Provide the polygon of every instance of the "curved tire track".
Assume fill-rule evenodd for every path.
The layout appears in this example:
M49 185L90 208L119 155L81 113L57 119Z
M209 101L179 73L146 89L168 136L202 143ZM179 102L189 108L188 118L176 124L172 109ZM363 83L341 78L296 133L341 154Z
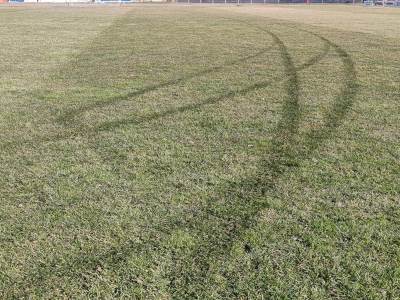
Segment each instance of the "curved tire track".
M239 95L244 95L250 92L268 87L270 84L288 80L286 78L276 81L264 81L253 84L245 88L237 90L233 90L219 96L213 96L203 101L182 106L172 109L168 109L163 112L155 113L143 116L137 116L129 118L105 122L94 128L88 128L84 134L78 130L71 130L68 132L42 138L36 138L30 141L15 141L2 144L0 148L4 150L11 147L16 146L20 147L25 144L37 144L64 140L79 136L86 136L88 137L95 136L97 132L113 130L120 127L132 125L139 125L143 123L148 122L176 114L199 109L204 106L217 103ZM296 68L299 71L309 68L321 61L327 54L330 48L329 44L325 43L323 50L319 53L300 66ZM225 65L217 66L217 67L201 71L199 73L193 74L193 78L213 72L228 66L228 65L232 65L255 58L263 53L259 52L249 57L239 60L232 61ZM68 113L59 119L60 122L71 120L70 117L74 118L74 114L68 117ZM166 83L155 85L155 89L167 86ZM112 103L108 102L99 101L106 105L112 105ZM180 80L176 83L189 79L187 78L177 79ZM167 82L169 86L173 86L172 81ZM88 110L93 109L88 107Z
M172 293L179 290L183 293L173 294L176 298L198 297L198 292L208 285L204 282L208 279L208 274L211 267L209 259L213 258L212 263L224 256L240 233L251 226L254 216L268 204L264 201L255 202L254 197L264 194L267 187L271 188L274 181L282 174L281 165L287 165L292 158L292 151L291 147L297 134L300 118L299 93L299 81L296 68L285 44L275 33L269 30L262 29L273 38L279 50L286 77L285 85L286 95L283 105L281 119L277 127L270 152L271 162L265 165L268 174L245 180L231 186L215 199L209 199L206 207L200 215L194 215L192 219L186 220L181 226L193 231L200 241L208 241L200 246L187 256L179 252L172 258L176 263L168 276L170 281L169 287ZM196 294L187 294L188 291L196 291ZM239 192L236 198L231 195L237 195L232 191ZM220 202L221 197L224 201Z
M156 120L163 117L198 109L206 105L214 104L233 97L246 94L250 92L268 87L270 84L288 80L285 78L277 81L264 81L256 83L242 89L230 91L222 95L211 97L203 101L190 104L167 110L163 112L151 114L147 116L140 117L136 117L113 121L105 122L98 126L94 131L109 131L121 127L131 125L138 125L145 122ZM299 71L306 69L320 62L327 54L330 48L329 43L324 43L324 47L322 51L308 60L303 64L295 69Z
M69 122L73 120L84 113L90 111L94 109L110 106L119 102L128 100L134 97L140 96L159 89L167 87L176 85L182 82L186 81L202 76L222 70L227 67L242 63L252 59L260 56L268 52L269 48L267 48L254 54L249 56L231 61L221 65L212 67L207 69L189 74L185 76L170 80L165 82L152 85L142 88L136 91L127 93L123 95L112 97L94 102L76 109L72 109L68 111L57 119L57 121L65 125Z
M226 199L222 203L217 199L210 199L204 213L200 217L196 216L196 220L189 221L191 230L198 236L198 241L208 241L198 246L190 255L179 253L174 256L176 263L173 268L174 272L169 274L171 291L179 291L175 296L182 297L200 296L202 292L207 292L203 288L209 279L209 274L217 261L222 261L230 251L235 241L255 224L258 213L269 206L267 201L261 199L265 193L274 191L278 179L284 174L292 171L300 165L301 161L308 159L313 152L326 141L342 122L347 112L351 107L358 88L354 63L349 55L343 48L322 36L311 33L325 42L337 53L343 65L343 75L346 80L341 90L335 98L332 105L325 117L325 121L321 127L308 133L301 139L296 134L299 122L298 89L298 79L285 46L280 42L278 36L274 37L280 47L287 74L292 83L287 86L287 98L284 105L282 117L277 129L275 137L267 154L262 160L262 167L255 178L246 179L238 183L233 183L219 198ZM190 291L196 291L196 295L186 294ZM230 282L229 286L234 289L235 284ZM240 195L232 200L232 195ZM205 226L199 223L210 223ZM236 194L231 192L236 190Z
M60 273L65 273L71 265L77 266L81 266L80 271L95 269L97 266L107 262L111 265L118 264L129 256L129 253L135 248L140 248L140 245L130 242L117 247L110 249L110 251L103 254L99 254L95 259L91 260L80 256L68 262L65 269L61 267L56 270ZM205 105L211 103L215 103L224 99L237 95L238 93L245 94L255 89L265 87L271 82L260 82L238 91L233 91L218 97L213 97L204 102L186 106L162 113L154 114L142 120L136 120L138 125L142 122L157 119L164 116L195 109L200 108ZM298 86L297 71L283 42L275 35L271 35L275 43L277 43L281 53L282 58L284 59L285 73L290 74L289 78L294 79L294 87L292 87L293 83L286 79L286 89L292 91L288 94L298 99ZM28 282L36 278L35 274L48 274L45 266L41 266L25 278ZM298 103L293 103L287 107L296 107ZM115 128L115 126L102 128L105 130ZM114 253L123 253L125 256L118 255L117 257ZM57 262L51 262L49 266L54 266ZM160 232L166 229L164 228L160 228ZM38 283L36 279L36 286ZM131 125L134 122L130 122ZM41 278L42 281L45 278Z
M280 49L285 69L290 80L286 80L286 88L288 96L283 107L283 115L278 127L271 151L272 155L271 164L266 163L265 166L272 170L268 176L260 176L260 178L246 180L238 184L234 184L224 194L229 199L231 189L244 188L252 195L259 195L264 193L273 186L273 181L282 174L282 166L288 167L293 154L289 146L293 145L297 132L300 111L298 102L299 94L299 84L297 71L308 67L313 63L297 68L296 69L286 47L279 37L272 33L273 38ZM243 194L242 204L232 207L232 211L223 211L224 202L220 207L209 207L204 211L204 215L214 224L216 219L219 225L218 232L208 231L208 237L212 237L207 244L197 250L202 250L199 255L194 255L194 264L201 266L212 255L224 255L232 243L231 238L236 237L252 226L254 217L260 209L265 208L266 203L260 202L249 202L254 199ZM90 266L86 264L87 260L83 258L77 258L77 262L82 264L82 271L94 267L103 261L107 261L113 264L114 258L114 253L123 253L128 256L131 249L141 246L134 244L128 242L115 249L110 249L109 253L100 254L98 258L91 261ZM146 121L162 117L171 114L199 108L208 103L198 103L169 112L155 115L142 121ZM200 288L202 282L195 282L194 278L186 273L185 278L181 276L180 280L185 279ZM244 94L254 89L265 87L264 83L259 83L251 87L246 88L240 91ZM197 222L196 220L186 220L180 225L194 229ZM215 98L220 100L237 95L238 92L230 92L225 95ZM209 245L215 242L219 251L207 251ZM199 271L207 276L207 263L204 267L198 267ZM119 256L115 258L119 262L124 260L124 257ZM174 281L170 273L171 285L171 289L173 289ZM340 118L336 118L337 124L340 124ZM310 135L310 139L314 141L314 135ZM318 62L318 60L312 58L310 61ZM343 93L347 92L348 88L344 88ZM240 226L235 225L240 221ZM226 235L225 239L222 235ZM183 272L187 271L183 268ZM222 231L221 228L226 230Z

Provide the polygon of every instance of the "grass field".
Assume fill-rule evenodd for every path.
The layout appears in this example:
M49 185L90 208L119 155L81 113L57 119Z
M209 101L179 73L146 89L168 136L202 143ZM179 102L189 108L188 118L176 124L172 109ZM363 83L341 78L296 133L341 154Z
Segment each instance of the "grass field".
M342 6L230 6L139 5L126 7L0 6L0 299L55 299L60 298L195 299L398 299L400 295L400 83L400 10Z

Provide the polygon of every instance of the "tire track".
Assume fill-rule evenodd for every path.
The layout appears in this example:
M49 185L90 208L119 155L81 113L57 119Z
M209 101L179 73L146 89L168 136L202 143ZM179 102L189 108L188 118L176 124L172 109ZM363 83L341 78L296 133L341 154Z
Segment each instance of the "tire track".
M256 202L254 198L264 194L266 190L272 188L275 182L283 173L282 166L290 166L295 155L292 148L297 136L300 118L299 93L299 80L296 68L285 44L275 33L269 30L263 29L263 31L270 35L278 46L286 77L285 85L286 95L282 108L282 114L281 119L277 126L270 152L270 160L263 162L265 172L260 173L256 178L246 179L229 187L220 196L207 200L207 206L200 215L196 214L190 219L186 219L180 226L193 232L199 241L208 241L200 244L196 250L188 255L184 253L176 253L172 259L176 263L168 276L170 283L169 287L174 297L183 298L198 297L206 285L207 275L211 266L208 260L212 257L214 262L226 253L241 232L251 226L254 217L258 212L266 207L267 203L262 201ZM191 295L189 291L197 291Z
M279 123L277 131L277 137L273 147L275 153L279 156L274 161L271 168L274 171L271 177L278 176L282 173L280 170L280 166L285 164L287 157L291 157L291 151L289 146L294 143L296 133L299 120L299 107L298 102L299 92L297 71L310 67L313 63L305 64L298 68L295 67L286 47L276 34L272 33L272 37L277 44L284 62L284 67L290 80L286 80L285 84L288 96L283 107L284 112L282 119ZM236 206L235 210L223 215L217 211L224 207L209 207L204 210L204 215L210 220L210 224L215 224L215 219L220 227L229 229L229 237L236 236L245 228L249 228L251 219L255 213L247 214L248 209L248 205L255 206L257 212L260 207L250 202ZM80 265L82 271L93 269L100 264L106 262L110 264L123 264L123 262L130 254L132 250L142 248L141 244L131 242L127 242L120 246L112 249L108 252L100 254L92 259L85 257L77 257L75 261L71 261L66 265L67 269L58 267L57 270L64 274L68 273L68 266L73 266L76 270L76 265ZM136 123L137 124L159 118L167 115L186 111L199 108L208 103L199 103L180 108L176 110L153 115ZM255 180L243 181L239 186L244 187L254 195L255 192L260 192L260 185L264 183L257 179ZM243 95L257 88L265 88L266 82L261 82L238 91L243 94ZM194 219L190 220L186 219L179 225L194 229L198 219L198 214ZM237 95L237 91L233 91L218 97L212 101L219 101ZM237 218L248 225L236 228L235 225ZM45 274L48 272L42 272L38 270L25 278L36 278L35 274ZM238 188L237 183L226 191L226 197L230 198L230 190ZM212 233L212 242L222 235L216 233L218 232L208 231ZM227 245L227 241L224 237L217 245ZM195 258L196 265L205 261ZM208 259L211 252L212 255L214 251L205 251ZM103 127L104 130L110 130L116 127ZM251 198L247 197L243 197L243 200L254 200ZM224 250L220 255L225 253L226 247L218 247ZM311 58L310 61L318 62L318 59ZM166 228L160 228L161 233ZM323 55L319 54L318 57L323 57L326 53ZM47 268L43 266L38 269ZM224 220L227 216L229 220ZM208 248L206 245L203 250ZM173 282L170 287L173 288ZM52 262L51 266L55 266Z
M246 95L250 92L265 88L273 83L277 83L288 80L285 78L280 80L258 82L245 88L231 91L219 96L213 96L203 101L190 104L167 110L163 112L151 114L147 116L128 118L120 120L104 122L93 130L96 131L109 131L121 127L132 125L139 125L145 122L153 121L154 120L176 114L199 109L206 105L215 104L233 97ZM311 58L300 66L296 68L297 71L301 71L310 67L320 62L326 56L329 51L330 47L329 43L324 43L323 50L319 53Z
M211 97L201 102L190 104L174 109L170 109L160 113L155 113L145 117L136 117L113 121L106 122L97 127L94 131L106 131L129 125L138 125L145 122L172 115L198 109L206 105L215 104L224 100L226 100L235 96L241 96L253 91L267 87L271 84L287 80L286 78L278 81L264 81L253 84L245 88L234 91L230 91L223 95L215 97ZM326 40L322 39L324 43L322 51L308 60L297 68L293 66L293 68L299 71L309 68L318 63L327 55L332 45ZM226 18L221 18L229 21L240 22L260 30L266 31L262 28L241 20ZM271 36L277 44L277 36Z
M105 107L124 101L128 100L131 98L143 95L158 89L176 85L183 82L215 72L217 72L227 67L242 63L260 56L268 52L269 48L267 48L258 52L253 55L238 59L219 66L217 66L181 77L168 81L145 87L136 91L103 100L95 101L85 106L75 109L70 109L56 120L64 125L78 117L84 113L92 110ZM325 43L323 51L309 60L300 67L300 69L304 69L316 64L325 57L330 47ZM99 126L103 128L112 128L110 125ZM212 103L212 100L206 100L205 103ZM230 21L238 21L227 18L223 18ZM254 89L257 89L258 84L254 85ZM251 87L245 89L251 90ZM242 94L242 91L238 92ZM229 95L232 92L228 92ZM189 110L191 105L189 105Z
M70 130L66 133L62 133L51 136L47 136L43 138L38 138L28 141L14 141L1 144L0 149L3 150L14 147L19 147L25 144L39 144L69 139L80 136L92 137L101 131L109 131L127 125L137 125L171 115L201 108L202 106L219 102L237 95L243 95L249 92L266 86L270 82L261 82L236 91L232 91L216 97L211 97L202 102L194 103L176 108L167 110L163 112L155 113L145 116L105 122L94 128L84 128L80 127ZM143 95L147 93L164 87L173 86L181 82L222 70L225 68L256 58L268 52L268 48L249 56L228 62L225 64L213 67L199 72L193 73L188 76L175 79L162 83L144 88L138 91L124 95L94 102L78 112L71 110L57 120L65 124L71 121L80 114L93 109L111 105L121 101L125 101L132 97Z
M83 272L96 269L97 266L104 264L114 265L123 264L124 260L128 258L133 249L139 249L144 246L130 241L118 247L113 247L107 252L96 256L91 259L88 257L80 255L69 261L66 265L55 268L57 265L57 261L51 261L47 266L45 265L40 266L28 274L23 281L26 285L27 282L35 283L35 285L46 284L43 282L47 279L42 277L37 278L38 274L48 274L56 272L60 274L66 274L72 265L76 271L76 266L81 266L78 271ZM289 60L285 65L290 70L291 76L297 82L297 77L295 68L285 47L278 37L274 34L273 39L275 43L278 42L279 49L285 53L284 57ZM185 111L202 107L206 103L198 103L191 106L186 106L180 109L168 111L167 113L161 114L155 114L139 122L148 121L159 118L168 114L174 114L180 111ZM210 98L208 102L213 101L219 101L227 97L231 97L238 94L235 92L231 92L216 98ZM242 93L244 94L258 87L258 88L265 87L263 83L259 83L241 90ZM298 88L291 89L295 95L298 95ZM54 272L49 272L48 268L52 268ZM162 232L166 228L160 228L159 231ZM291 82L287 81L287 86L289 86ZM116 255L116 253L122 254L124 255ZM107 129L112 129L108 127Z
M198 241L208 241L201 244L191 253L175 253L173 257L174 265L170 274L170 289L174 296L184 298L197 297L206 292L203 288L207 286L206 281L210 279L209 275L216 261L224 261L235 241L255 225L258 213L269 206L268 202L262 199L265 193L274 191L278 179L284 174L295 170L301 162L309 158L312 153L327 140L342 122L346 114L351 107L358 88L354 63L349 55L343 48L320 35L311 33L330 45L338 55L343 65L343 76L346 80L341 90L335 98L332 106L329 110L321 127L308 133L303 137L296 136L300 116L298 102L298 80L293 73L293 68L285 51L281 45L283 59L285 63L288 77L292 79L292 84L287 86L287 98L284 103L282 118L271 146L262 160L262 167L255 178L246 179L238 183L234 183L221 195L214 199L209 199L208 206L201 215L197 215L191 220L187 221L180 226L188 228L192 235L196 236ZM235 283L230 283L229 287L235 287ZM249 245L246 251L252 251ZM222 203L219 199L225 199Z
M215 66L201 71L192 73L185 76L170 80L165 82L152 85L143 88L133 92L126 93L125 95L121 95L93 102L87 105L76 109L72 109L68 111L57 119L57 121L65 125L70 122L84 113L95 109L102 108L124 101L126 101L134 97L141 96L156 90L176 85L182 82L188 81L195 78L223 70L225 68L239 64L258 57L268 52L269 48L267 48L252 55L242 58L228 62L219 66Z
M131 98L143 95L158 89L176 85L183 82L218 71L222 70L227 67L242 63L260 56L268 52L270 47L267 48L252 55L234 60L221 65L212 67L201 71L191 73L184 76L169 80L165 82L155 84L144 87L136 91L129 92L125 94L96 101L80 107L78 108L70 109L57 118L58 122L65 125L69 122L74 120L84 113L95 109L102 108L124 101L128 100ZM129 15L125 14L123 18L119 20L117 25L120 27L128 20Z
M332 106L325 116L325 122L321 129L312 130L307 136L311 148L314 148L318 146L318 141L327 139L331 133L340 125L346 114L351 108L359 88L359 85L357 81L357 76L354 63L350 55L341 47L322 36L312 32L308 31L307 32L319 38L329 44L335 51L342 61L344 72L343 76L345 80L342 89L334 101Z
M253 84L243 89L233 90L221 95L211 97L201 102L194 103L161 112L150 114L146 116L137 116L120 120L105 122L94 128L87 128L83 134L81 130L71 130L68 132L42 138L35 138L34 140L26 141L14 141L0 145L0 149L5 150L9 148L22 146L25 144L38 144L65 140L80 136L93 137L99 132L104 131L110 131L124 126L139 125L146 122L150 122L157 119L202 108L204 106L217 103L240 95L243 96L250 92L265 88L274 83L279 83L288 79L284 78L276 81L264 81ZM296 69L299 71L309 68L318 63L326 56L330 48L329 44L325 43L322 51L313 57ZM258 53L250 57L246 57L240 61L246 61L258 57ZM217 67L222 69L228 65L221 65ZM236 62L228 62L229 65L234 65ZM206 70L200 72L206 72Z

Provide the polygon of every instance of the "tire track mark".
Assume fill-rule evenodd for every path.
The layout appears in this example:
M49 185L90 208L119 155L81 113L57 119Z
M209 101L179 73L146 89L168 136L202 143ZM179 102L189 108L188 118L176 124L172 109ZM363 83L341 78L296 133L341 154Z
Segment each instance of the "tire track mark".
M167 110L163 112L151 114L147 116L141 117L126 118L126 119L105 122L98 126L94 131L109 131L121 127L132 125L139 125L145 122L156 120L160 118L176 114L199 109L204 106L217 103L227 99L248 94L250 92L265 88L273 83L277 83L288 80L285 78L281 80L267 81L258 82L245 88L231 91L219 96L209 98L203 101L190 104ZM297 71L301 71L310 67L311 67L321 61L328 54L330 47L326 42L322 51L310 59L299 67L296 68Z
M201 215L195 215L192 219L182 223L180 227L189 229L199 241L208 241L199 245L196 250L188 255L184 253L177 253L172 257L176 263L173 268L174 272L168 276L170 280L170 290L176 297L198 297L209 279L208 275L217 260L222 260L229 252L235 241L255 224L258 213L269 206L267 202L261 198L268 192L273 192L278 179L284 174L290 172L299 167L301 162L309 158L313 151L323 144L340 124L351 107L358 88L354 63L349 55L343 48L320 35L311 33L325 42L336 51L343 65L343 76L346 80L340 92L335 98L332 106L326 115L323 125L319 128L311 131L301 138L296 136L299 120L299 109L297 102L291 98L298 99L298 80L291 73L290 61L286 55L287 51L282 51L287 70L294 84L287 87L288 97L284 104L282 118L277 129L277 133L267 154L262 160L262 167L255 178L246 179L238 183L234 183L221 195L214 199L209 199L208 206ZM190 291L196 291L196 294L190 294ZM233 199L234 195L240 195ZM221 198L227 200L221 202ZM230 284L231 288L236 285Z
M25 144L38 144L58 141L70 139L76 137L85 136L89 138L95 136L98 132L105 131L110 131L121 127L133 125L134 126L138 125L172 115L202 108L203 106L217 103L239 95L243 96L250 92L265 88L274 83L278 83L287 80L285 77L284 79L271 81L264 81L253 84L245 88L230 91L222 95L211 97L201 102L194 103L172 109L165 110L164 112L153 113L146 116L137 116L120 120L105 122L94 128L87 128L85 133L83 133L79 130L72 130L67 133L44 137L45 138L36 138L30 141L14 141L0 145L0 149L6 150L7 148L23 146ZM309 68L321 61L327 54L330 48L329 45L325 44L323 50L319 53L300 66L296 68L299 71ZM234 65L234 62L228 62L229 65ZM222 69L226 66L221 64L220 68ZM255 58L258 54L256 54L250 58ZM250 59L248 56L242 61Z
M86 112L94 109L106 107L115 104L119 102L128 100L131 98L146 94L150 92L158 89L176 85L182 82L222 70L224 68L238 64L260 56L263 54L267 53L270 47L267 48L252 55L242 58L228 62L219 66L215 66L204 70L188 74L184 76L169 80L165 82L159 83L142 88L136 91L126 93L126 94L95 101L84 106L75 109L71 109L64 113L59 117L57 119L58 122L64 125L73 120L80 115ZM125 21L120 19L118 26L122 26ZM127 13L124 17L124 19L128 19L129 15Z
M263 29L263 31L270 35L278 46L287 79L285 83L286 96L282 108L282 115L275 132L268 159L263 161L263 171L254 178L246 179L236 184L234 183L230 186L217 197L206 201L207 206L200 214L196 214L182 222L181 227L191 230L199 241L208 241L200 244L196 250L188 255L180 252L173 256L173 261L177 262L168 276L170 283L169 287L174 296L183 298L199 296L198 291L202 291L210 268L209 258L213 257L213 262L218 258L224 255L233 243L232 238L236 237L244 230L250 227L256 214L266 207L268 203L259 198L268 190L274 187L275 182L284 172L284 167L292 167L295 154L291 146L295 143L299 125L301 112L299 102L299 87L298 68L296 68L287 48L281 39L272 31ZM188 291L196 291L196 294L187 294ZM254 201L256 196L260 201ZM173 291L178 291L177 295Z
M215 66L201 71L192 73L185 76L170 80L165 82L152 85L139 89L139 90L127 93L126 94L108 98L104 100L95 101L87 105L76 109L72 109L68 111L57 119L58 122L65 124L72 121L84 113L95 109L102 108L124 101L129 100L134 97L140 96L162 88L173 86L178 84L182 82L188 81L195 78L223 70L225 68L239 64L260 56L268 52L268 48L258 52L253 55L242 58L228 62L219 66Z
M122 263L128 258L133 249L139 249L144 246L133 241L129 241L117 247L110 248L108 252L91 257L80 255L71 260L69 260L67 264L61 267L57 267L57 261L52 261L47 265L38 266L33 272L24 277L25 279L21 282L31 282L31 284L35 283L35 285L44 285L46 278L38 274L50 274L56 272L60 274L67 274L72 267L72 265L76 271L77 266L82 266L78 269L82 272L90 270L94 270L100 265L108 264L115 265ZM143 120L137 122L137 124L159 118L165 115L165 114L155 114ZM183 112L188 110L202 107L205 103L199 103L194 106L188 106L181 108ZM213 97L208 100L213 101L236 95L235 91L216 98ZM259 83L242 90L243 95L256 87L263 87L263 83ZM173 114L177 112L175 110L167 112L167 114ZM274 41L280 41L275 35L274 37ZM279 44L279 48L282 48L283 44ZM165 228L158 229L162 232ZM50 268L54 272L48 272ZM107 130L112 128L106 127ZM290 61L287 65L291 65Z
M87 257L77 257L75 262L71 261L68 265L76 267L77 264L82 266L82 271L89 269L93 269L100 264L104 263L115 264L122 263L128 257L133 248L141 248L140 244L128 242L120 246L109 250L110 252L100 254L92 259L92 260ZM285 133L283 134L284 138L279 142L275 143L276 152L280 152L280 149L287 150L289 149L285 146L288 140L291 140L293 136L297 131L296 127L293 123L298 123L299 116L298 115L298 104L288 99L288 103L284 106L284 110L287 111L279 125L280 130ZM273 40L278 41L278 45L282 52L282 55L285 59L285 67L290 74L288 78L292 79L286 81L286 87L288 94L292 97L298 98L298 78L296 72L298 70L302 70L312 65L310 64L305 64L298 68L295 68L288 52L285 46L275 34ZM188 107L179 108L177 112L182 112L187 110L200 108L200 107L206 104L199 103L191 105ZM163 114L154 114L151 118L147 118L136 124L139 124L144 121L148 121L162 117L166 114L162 113ZM210 214L209 218L213 216L210 212L216 209L212 208L208 208L204 213L206 215ZM254 89L263 88L265 83L258 83L254 85ZM253 89L250 87L241 90L241 94L245 94ZM229 92L225 97L232 97L238 93L236 92ZM279 173L279 168L274 168L274 172ZM67 271L62 268L61 273L66 274ZM167 114L172 114L176 112L170 111ZM160 228L161 233L166 228ZM30 278L34 276L35 273L29 275ZM310 61L318 61L312 58ZM187 222L181 224L187 226ZM294 80L295 87L292 86ZM293 124L288 126L288 122ZM38 272L43 274L47 272Z
M153 120L175 114L198 109L205 105L214 104L238 95L244 95L252 91L264 88L273 83L277 83L286 80L286 78L278 81L264 81L256 83L245 88L234 91L230 91L223 95L209 98L201 102L190 104L174 109L170 109L160 113L152 114L146 117L138 118L136 117L113 121L106 122L97 127L96 131L105 131L115 129L119 127L130 125L138 125L144 122ZM319 63L322 59L326 57L332 45L326 40L323 40L324 44L322 51L308 60L298 67L294 67L297 71L301 71ZM265 31L264 29L240 20L240 22ZM227 18L221 18L230 21L238 22L238 20ZM276 43L277 36L271 36Z
M80 127L72 129L68 132L42 138L36 138L30 141L14 141L1 144L0 149L5 150L12 147L18 147L27 144L39 144L63 140L81 136L94 137L99 131L109 131L125 125L137 125L171 115L187 111L198 109L205 105L219 102L237 95L243 95L249 92L266 86L270 82L260 82L236 91L230 91L222 95L211 97L202 102L194 103L179 107L175 109L169 109L163 112L155 113L144 116L137 117L105 122L94 128L85 128ZM142 95L161 88L175 85L181 82L222 70L227 67L235 65L258 57L268 52L269 48L259 52L241 59L230 61L225 64L207 69L196 73L190 74L191 76L183 77L152 86L144 88L138 91L130 93L124 96L120 96L105 100L98 101L99 106L95 103L85 108L82 112L101 107L102 105L106 106L114 104L120 101L128 100L130 97ZM80 114L74 113L69 116L70 111L66 114L58 119L59 122L73 121L71 120Z
M85 106L75 109L71 109L57 119L59 123L65 124L73 120L80 115L86 112L94 109L106 107L115 104L119 102L128 100L131 98L143 95L155 90L176 85L182 82L186 81L215 72L222 70L224 68L247 61L265 54L270 49L268 48L254 54L254 55L249 56L229 62L220 66L216 66L202 71L197 72L161 83L145 87L136 91L103 100L95 101ZM323 51L309 60L300 67L300 69L304 69L316 64L325 57L330 47L325 43ZM225 17L224 19L231 21L233 20ZM103 127L109 127L111 126L104 125ZM255 84L255 89L258 87ZM207 99L205 102L208 103Z
M341 123L345 116L352 106L359 87L357 80L357 76L354 63L351 57L343 48L324 37L313 32L307 31L309 33L319 38L327 43L335 50L342 62L343 66L343 70L344 84L339 94L336 96L332 106L325 116L325 121L321 129L312 130L307 136L311 149L319 146L317 141L327 139Z

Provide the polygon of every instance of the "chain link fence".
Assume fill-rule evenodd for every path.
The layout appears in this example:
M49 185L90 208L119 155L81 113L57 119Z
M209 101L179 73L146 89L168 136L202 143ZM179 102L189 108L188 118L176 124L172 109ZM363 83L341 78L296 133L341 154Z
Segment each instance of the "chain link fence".
M177 0L177 3L204 4L289 4L320 3L318 4L327 3L342 3L342 4L346 3L350 4L357 3L362 3L361 0L330 0Z
M228 4L232 5L245 4L355 4L369 6L379 6L400 7L400 0L7 0L0 0L1 3L7 2L12 3L56 3L63 4L61 3L70 4L87 4L91 3L93 4L97 3L104 4L121 4L148 3L167 3L190 4Z
M363 3L362 0L178 0L175 2L179 3L200 4L305 4L303 3L312 4L314 3L319 4L329 3L350 4L358 4Z
M191 4L356 4L370 6L383 6L400 7L400 0L178 0L174 1L167 1L170 2L182 3ZM144 1L149 2L149 0Z

